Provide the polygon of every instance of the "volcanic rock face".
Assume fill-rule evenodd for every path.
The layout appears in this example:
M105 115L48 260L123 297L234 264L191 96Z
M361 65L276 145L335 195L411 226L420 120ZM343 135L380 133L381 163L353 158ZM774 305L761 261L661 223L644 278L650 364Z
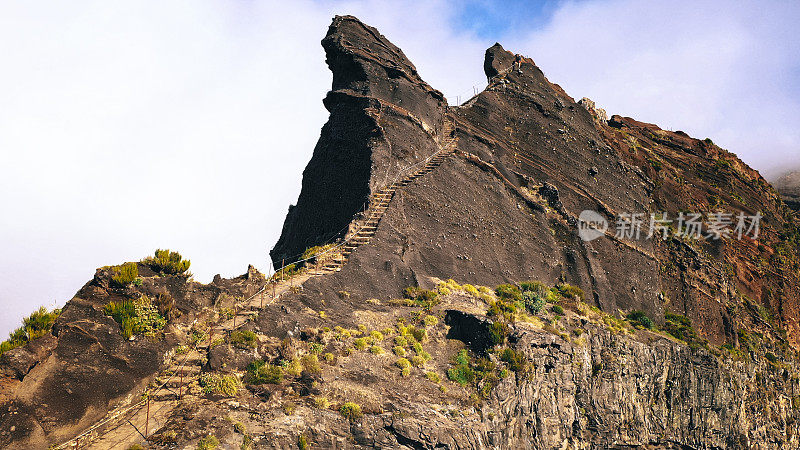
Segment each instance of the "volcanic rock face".
M776 257L775 246L783 246L797 228L777 194L759 174L715 144L615 115L607 123L590 100L577 103L557 85L550 83L532 60L506 51L498 43L487 50L484 66L490 85L463 105L447 110L440 94L422 81L404 55L375 30L348 16L336 18L323 42L335 82L325 103L332 114L303 177L303 188L297 205L289 211L282 235L271 254L276 265L294 260L304 249L343 235L350 217L364 209L368 194L387 184L396 173L435 151L437 131L445 120L455 123L460 157L451 158L434 172L397 192L370 245L358 248L340 273L319 282L324 296L324 285L352 283L362 296L395 296L408 284L430 287L431 276L488 285L531 278L553 283L561 281L580 286L603 311L643 310L660 321L668 310L688 315L710 341L719 344L735 339L736 313L745 299L772 310L791 342L798 342L800 290L795 258ZM719 210L732 214L763 215L758 244L751 240L721 240L645 239L651 213L666 212L674 222L679 212L710 213ZM582 241L577 234L577 218L584 209L597 211L610 222L610 234L589 242ZM642 214L645 222L641 240L615 238L615 222L621 214ZM774 261L768 269L762 261Z

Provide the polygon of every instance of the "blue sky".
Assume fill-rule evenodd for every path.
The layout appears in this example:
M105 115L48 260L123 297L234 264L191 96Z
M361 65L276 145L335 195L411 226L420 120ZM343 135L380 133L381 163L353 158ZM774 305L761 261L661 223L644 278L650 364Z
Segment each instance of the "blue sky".
M599 0L548 2L351 0L241 1L77 0L73 2L12 0L0 2L0 52L5 60L0 76L0 249L0 336L19 324L21 317L40 306L61 306L92 276L96 267L141 259L157 248L173 248L191 259L197 280L208 282L215 273L236 277L250 264L268 272L267 252L277 239L289 204L296 201L303 171L328 114L321 104L331 81L320 43L334 14L352 14L375 27L406 52L426 80L453 101L466 98L486 84L482 66L484 50L498 40L508 49L533 58L547 76L576 98L590 97L611 114L621 114L715 141L767 175L800 164L800 32L799 2L730 0L647 2L636 0Z

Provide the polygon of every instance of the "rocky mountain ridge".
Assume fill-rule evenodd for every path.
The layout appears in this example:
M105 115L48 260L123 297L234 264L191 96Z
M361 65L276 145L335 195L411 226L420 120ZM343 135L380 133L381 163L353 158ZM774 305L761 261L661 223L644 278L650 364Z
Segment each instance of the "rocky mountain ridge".
M473 448L799 448L800 370L797 362L800 235L796 219L773 188L755 171L713 143L598 110L588 98L577 102L549 80L531 59L515 55L496 43L485 52L486 89L461 106L449 106L440 92L425 83L405 55L376 30L351 16L336 16L322 42L334 82L323 103L331 113L305 172L298 204L290 208L282 234L271 255L277 266L304 260L268 278L251 268L242 277L202 285L179 273L166 273L145 262L135 263L138 276L119 282L124 265L100 269L66 306L49 334L0 355L0 448L71 448L77 435L88 449L142 445L151 448ZM711 213L716 210L764 215L759 238L695 240L672 234L667 240L616 237L613 226L620 213L691 212ZM401 173L438 153L451 138L455 148L436 166L403 184L387 199L377 195ZM581 239L577 228L584 210L595 210L613 229L591 241ZM191 350L199 372L166 390L154 388L175 377L176 357ZM152 411L140 408L87 435L91 425L142 400L142 394L152 395ZM364 243L346 247L361 236L352 229L366 216L379 218ZM146 318L160 325L139 334L136 325ZM350 248L342 265L325 266L345 248Z

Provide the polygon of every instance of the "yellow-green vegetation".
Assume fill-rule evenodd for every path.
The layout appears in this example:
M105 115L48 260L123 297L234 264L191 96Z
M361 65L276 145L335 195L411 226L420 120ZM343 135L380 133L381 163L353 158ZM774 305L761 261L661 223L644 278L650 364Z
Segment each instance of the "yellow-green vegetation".
M379 331L375 331L377 330L370 332L370 336L374 339L374 342L379 342L384 340L384 334Z
M219 447L219 441L214 435L209 435L199 440L197 447L198 450L213 450Z
M312 246L305 250L300 259L305 261L305 264L311 264L316 263L319 257L327 256L327 254L334 246L334 244L325 244L327 245L316 246Z
M279 366L269 364L262 360L256 360L247 365L247 374L248 372L247 382L251 384L279 384L283 381L284 377L283 369Z
M127 339L134 335L153 335L165 326L166 320L162 317L157 308L148 297L143 296L136 300L124 300L121 302L110 302L104 306L104 313L112 317L116 322L120 324L123 337Z
M192 263L188 260L184 260L180 253L171 251L166 249L157 249L153 257L148 257L143 260L143 263L149 266L153 271L162 275L173 275L184 274L189 268Z
M400 357L404 357L407 353L404 347L400 346L401 345L397 345L392 348L393 353Z
M316 354L307 354L302 356L300 360L303 370L311 374L321 373L321 368L319 360Z
M408 306L418 306L427 309L431 308L440 302L439 293L433 290L427 290L412 286L405 289L404 294L405 304Z
M401 357L395 363L395 365L401 369L401 376L406 377L410 375L410 371L411 363L408 359Z
M470 366L471 361L467 350L463 349L457 353L452 362L453 367L447 370L448 379L463 386L467 385L475 380L475 375L474 371Z
M426 378L432 382L439 384L441 381L440 375L435 372L429 371L425 373L426 377Z
M690 319L682 315L670 313L666 313L665 316L664 331L665 331L677 339L684 341L692 347L707 347L707 341L700 338L694 328L692 327Z
M488 398L492 390L506 374L506 369L497 367L497 365L489 359L485 357L481 357L476 359L471 358L467 350L463 349L454 356L451 362L452 367L447 372L448 379L464 387L469 386L473 386L477 391L477 396L484 399ZM501 360L507 363L510 368L513 363L517 363L514 367L520 371L524 370L525 364L522 355L518 355L510 349L506 349L499 355ZM514 355L516 359L509 358L510 355ZM507 360L511 360L510 364Z
M504 348L500 354L501 361L506 362L509 369L515 372L522 372L526 366L526 362L523 354L516 351L510 348Z
M9 334L9 339L0 344L0 355L8 351L21 346L50 332L56 320L61 313L61 309L56 309L50 312L43 306L24 319L22 326Z
M307 450L310 448L307 442L306 436L302 434L298 436L298 449L301 450Z
M353 402L345 402L340 408L340 414L349 420L353 421L358 419L362 417L363 413L362 414L361 406Z
M234 375L222 375L212 372L206 372L201 375L199 379L199 383L205 393L226 396L230 397L234 396L238 393L239 385L239 381Z
M385 351L380 346L374 345L370 347L370 353L377 355L380 355L385 353Z
M423 320L424 326L427 327L433 327L437 325L439 321L439 320L436 316L430 315L426 315Z
M291 277L302 272L302 268L299 267L295 264L288 264L283 267L275 272L269 280L278 280L286 278Z
M331 363L334 361L334 354L330 352L328 352L323 355L323 356L326 362Z
M318 396L314 398L314 404L317 408L324 409L328 409L330 406L330 402L326 397L322 396Z
M324 349L323 345L319 343L310 343L309 346L309 351L312 353L317 354L321 354Z
M408 342L406 338L402 333L407 333L406 329L404 326L401 331L401 335L395 337L394 340L395 344L398 346L404 347L408 346Z
M236 422L234 425L234 431L237 433L241 434L245 434L246 433L246 429L245 425L241 422Z
M633 324L634 328L641 329L647 329L649 330L654 328L654 323L643 311L635 310L626 315L626 318Z
M112 283L118 287L126 287L138 278L138 265L132 262L130 263L126 263L120 266L114 267L114 274L112 277Z
M253 348L257 348L259 341L257 335L253 332L249 330L236 330L231 333L229 337L229 341L233 346L244 349Z
M366 338L356 338L353 342L354 347L358 350L364 350L368 347L368 343Z

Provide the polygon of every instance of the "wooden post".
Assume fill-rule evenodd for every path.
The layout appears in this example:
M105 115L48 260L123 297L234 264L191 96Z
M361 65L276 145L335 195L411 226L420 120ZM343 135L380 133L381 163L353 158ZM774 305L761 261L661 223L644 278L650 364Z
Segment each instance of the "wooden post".
M272 299L274 303L276 292L276 282L273 281L272 286L273 286Z
M260 295L260 309L263 309L264 296L264 292L262 291Z
M236 326L236 319L238 307L238 303L237 305L234 299L234 310L233 327L235 330Z
M180 370L181 371L180 376L179 390L178 397L179 400L182 399L182 391L183 383L184 371L182 367Z
M285 259L286 258L282 259L281 274L281 281L283 281L283 279L285 272Z
M144 431L144 435L145 439L147 438L148 434L149 423L150 407L150 396L151 395L147 394L147 407L146 422Z

